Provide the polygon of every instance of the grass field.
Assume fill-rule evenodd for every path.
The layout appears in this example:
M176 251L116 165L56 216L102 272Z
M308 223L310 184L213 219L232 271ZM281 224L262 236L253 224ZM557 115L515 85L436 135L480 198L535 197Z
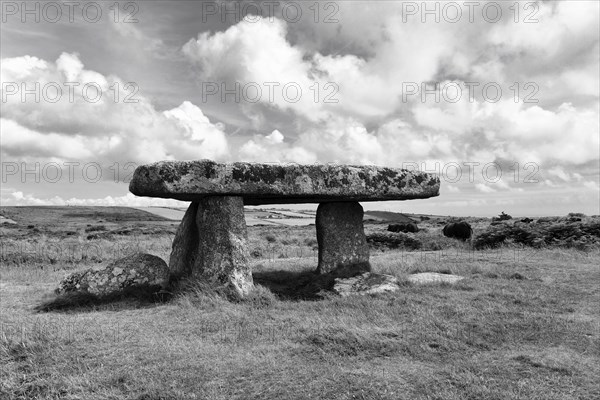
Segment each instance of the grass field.
M509 243L495 249L472 251L468 244L441 237L441 221L434 219L420 222L421 232L414 235L426 245L419 251L380 248L371 250L373 270L394 275L403 283L400 291L393 294L341 298L329 294L307 298L297 296L294 287L316 268L316 237L314 227L248 227L256 289L247 301L231 303L200 287L189 287L165 303L134 298L52 312L35 312L35 308L50 298L59 280L71 271L104 265L132 251L145 251L167 260L177 223L141 211L122 208L1 208L0 213L18 223L1 225L2 243L0 287L0 399L225 399L600 399L600 253L596 250L552 247L532 248ZM412 272L437 271L465 276L459 284L410 285L405 278ZM367 222L366 232L385 231L385 222ZM491 221L473 220L477 232Z

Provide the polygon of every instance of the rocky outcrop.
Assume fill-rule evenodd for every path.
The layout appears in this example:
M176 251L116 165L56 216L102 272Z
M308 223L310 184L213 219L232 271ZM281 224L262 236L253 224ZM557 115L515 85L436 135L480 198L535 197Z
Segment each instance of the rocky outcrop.
M135 171L130 184L130 191L139 196L171 198L187 201L196 201L205 196L242 196L246 205L290 203L315 203L337 201L377 201L427 198L439 195L440 179L428 173L408 170L371 166L331 165L317 165L238 163L223 164L208 160L198 161L167 161L139 166Z
M367 235L367 243L375 249L379 249L383 250L388 249L394 249L403 248L411 250L416 250L422 248L423 244L420 240L416 239L411 235L403 233L381 232L375 232Z
M391 232L400 233L398 232L407 233L415 233L419 231L417 224L412 222L407 222L409 223L403 223L389 224L387 230L387 231Z
M158 289L165 286L168 281L169 273L167 264L160 258L153 255L141 253L136 253L113 262L104 269L100 270L89 269L85 271L73 273L63 279L56 290L56 294L64 294L70 292L85 292L99 296L103 296L120 292L130 288L154 286Z

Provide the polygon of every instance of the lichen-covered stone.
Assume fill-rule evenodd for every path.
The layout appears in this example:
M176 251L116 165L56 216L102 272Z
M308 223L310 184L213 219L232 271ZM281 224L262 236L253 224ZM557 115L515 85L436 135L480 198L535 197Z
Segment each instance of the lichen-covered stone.
M84 270L86 271L75 272L71 273L60 281L58 286L55 291L57 294L61 294L69 292L81 291L85 291L87 288L87 282L83 277L92 270Z
M318 267L317 272L323 274L334 271L337 276L352 276L364 272L370 271L369 256L369 249L364 232L363 221L363 207L358 202L334 202L320 204L317 210L316 219L317 240L319 248Z
M190 275L198 254L198 245L199 241L198 230L196 222L196 218L198 207L198 202L192 202L188 208L178 228L173 241L169 264L169 268L171 277L176 279L185 276Z
M214 287L224 287L231 293L241 297L246 296L254 286L249 261L249 253L247 245L247 233L242 198L233 196L214 196L200 199L196 216L196 223L198 231L198 253L192 271L192 277L196 278L208 283Z
M333 289L334 292L344 297L354 294L364 295L369 294L387 293L397 291L399 288L399 284L398 279L391 275L370 273L368 272L357 276L348 278L336 278Z
M439 194L440 181L438 177L422 172L372 166L275 164L237 163L223 164L208 160L197 161L166 161L140 166L136 169L130 184L130 191L139 196L171 198L187 201L196 201L204 197L213 195L228 196L242 196L246 205L289 203L316 203L330 201L370 201L403 200L434 197Z
M70 292L87 292L96 295L102 296L120 292L126 289L141 286L153 286L162 287L167 284L169 273L167 264L160 258L153 255L141 253L136 253L113 262L104 269L100 270L89 269L85 271L73 273L63 279L56 290L56 294L62 294Z

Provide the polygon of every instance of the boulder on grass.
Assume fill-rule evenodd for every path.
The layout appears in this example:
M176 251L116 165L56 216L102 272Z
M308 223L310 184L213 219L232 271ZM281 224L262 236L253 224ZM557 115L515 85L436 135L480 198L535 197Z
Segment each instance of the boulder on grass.
M139 287L150 287L163 288L167 285L169 277L169 270L165 261L156 256L143 253L136 253L115 261L102 270L89 269L85 271L72 273L63 279L55 291L58 295L73 292L85 292L99 296L103 296L120 292L129 289Z
M449 223L443 228L443 235L447 237L459 239L465 241L471 238L472 234L473 234L473 230L470 224L464 221L459 221L461 222Z

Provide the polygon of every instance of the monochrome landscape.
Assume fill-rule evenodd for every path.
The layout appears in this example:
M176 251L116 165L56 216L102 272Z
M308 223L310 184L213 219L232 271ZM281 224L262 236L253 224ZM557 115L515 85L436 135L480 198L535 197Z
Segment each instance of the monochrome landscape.
M0 1L1 116L0 121L0 400L360 399L600 399L600 3L592 1L253 1L11 1Z

